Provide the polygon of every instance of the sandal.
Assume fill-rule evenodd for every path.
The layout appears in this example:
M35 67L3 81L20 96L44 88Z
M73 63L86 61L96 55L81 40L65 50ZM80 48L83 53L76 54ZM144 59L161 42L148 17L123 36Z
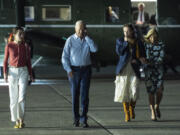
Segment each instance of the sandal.
M21 129L25 127L25 124L24 123L20 123L19 126L20 130Z
M161 118L161 113L159 107L156 106L155 110L156 112L157 117L160 118Z
M19 128L19 124L16 124L14 127L14 129L18 129Z

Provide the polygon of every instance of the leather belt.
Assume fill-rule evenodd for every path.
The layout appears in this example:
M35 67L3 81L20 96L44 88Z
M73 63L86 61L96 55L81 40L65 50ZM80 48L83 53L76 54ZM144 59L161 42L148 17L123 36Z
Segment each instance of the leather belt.
M21 66L23 67L15 66L9 66L9 68L24 68L28 66Z
M84 65L82 66L71 66L71 68L79 68L79 69L91 67L91 65Z

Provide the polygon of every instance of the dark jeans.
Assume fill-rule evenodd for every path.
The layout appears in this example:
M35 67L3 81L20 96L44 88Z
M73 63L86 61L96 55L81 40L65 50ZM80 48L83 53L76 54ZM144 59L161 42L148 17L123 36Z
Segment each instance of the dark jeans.
M69 76L69 81L71 85L72 103L72 109L74 118L74 122L78 122L85 123L87 122L87 116L89 101L89 90L90 86L91 72L91 66L81 67L75 67L73 66L72 68L73 72L73 76L71 79ZM81 103L80 101L81 107L81 116L79 113L79 95L81 98Z

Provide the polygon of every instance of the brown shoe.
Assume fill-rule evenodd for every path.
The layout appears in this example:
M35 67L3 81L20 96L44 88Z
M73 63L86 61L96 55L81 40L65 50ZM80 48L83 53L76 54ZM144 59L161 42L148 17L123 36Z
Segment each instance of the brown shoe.
M125 122L129 122L130 120L130 116L129 107L129 103L127 102L123 102L123 106L125 115Z
M129 110L130 114L130 118L135 119L135 109L136 101L131 101L130 103Z
M134 109L131 105L129 108L130 118L135 119L135 114Z

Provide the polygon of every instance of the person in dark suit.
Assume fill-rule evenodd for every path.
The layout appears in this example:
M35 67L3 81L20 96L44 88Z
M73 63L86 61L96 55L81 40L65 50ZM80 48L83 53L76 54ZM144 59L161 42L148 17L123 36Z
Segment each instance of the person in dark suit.
M140 40L136 39L134 29L132 25L133 24L125 24L123 27L124 37L120 38L117 39L116 44L116 52L119 57L119 60L116 69L115 91L115 93L114 102L118 102L123 103L124 110L125 114L125 120L126 122L130 121L130 118L134 119L135 117L135 113L134 111L136 102L138 98L138 88L140 75L140 71L139 73L141 63L145 62L145 52L143 44Z
M90 52L96 52L97 50L97 46L95 45L93 40L87 35L87 31L86 26L82 20L80 20L76 22L75 27L75 34L71 35L66 41L63 51L62 56L62 63L64 68L67 72L69 81L71 86L72 102L72 108L74 119L74 121L73 126L78 127L80 123L83 128L87 128L89 126L87 122L88 117L87 117L89 102L89 93L91 74L91 65ZM81 107L81 115L79 112L79 99L81 96L81 103L80 101Z
M134 12L133 15L133 23L136 24L141 25L149 23L149 14L148 13L144 11L145 5L144 3L139 3L138 6L138 11Z
M144 11L145 5L144 3L139 3L138 6L138 11L133 12L132 18L133 22L135 25L137 30L137 34L139 38L142 38L143 35L146 34L149 26L149 15L148 13Z

